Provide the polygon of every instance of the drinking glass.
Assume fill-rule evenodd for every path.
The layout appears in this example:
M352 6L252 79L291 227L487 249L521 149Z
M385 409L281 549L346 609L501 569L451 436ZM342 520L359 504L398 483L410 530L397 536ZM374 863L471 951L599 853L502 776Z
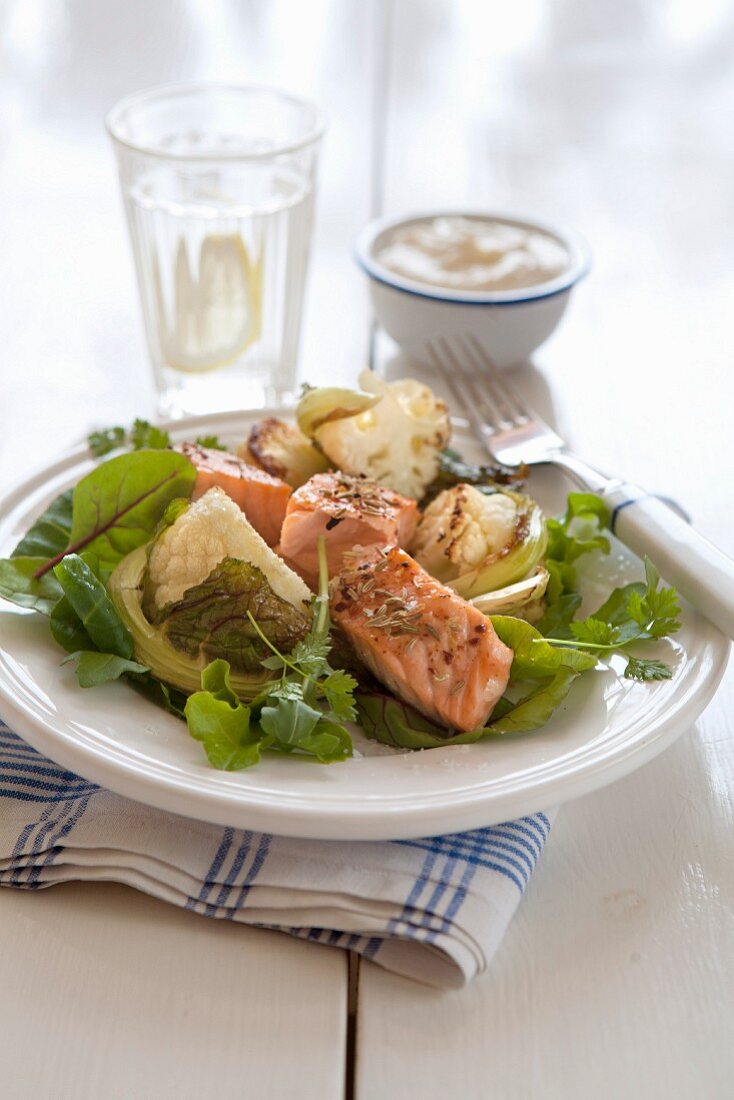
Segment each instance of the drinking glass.
M105 120L115 149L134 256L147 338L162 413L173 416L241 408L287 400L295 391L299 334L312 227L317 159L324 123L320 112L308 102L268 87L206 84L154 87L121 100Z

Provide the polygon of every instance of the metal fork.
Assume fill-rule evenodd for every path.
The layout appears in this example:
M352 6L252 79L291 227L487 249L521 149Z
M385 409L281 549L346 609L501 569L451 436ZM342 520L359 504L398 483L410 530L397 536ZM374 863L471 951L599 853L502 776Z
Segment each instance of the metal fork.
M469 335L450 337L438 336L427 342L431 360L452 393L478 441L493 460L508 467L548 465L560 467L578 486L601 495L610 507L612 532L641 557L648 553L662 573L692 603L728 637L734 639L734 561L697 532L659 498L638 487L607 476L568 450L562 438L540 418L502 377L477 339Z
M449 388L471 427L474 435L495 461L507 466L550 464L562 467L579 486L600 493L610 486L611 480L570 452L561 437L526 404L519 394L503 381L498 370L474 336L456 336L449 341L446 337L435 337L428 346L433 363Z

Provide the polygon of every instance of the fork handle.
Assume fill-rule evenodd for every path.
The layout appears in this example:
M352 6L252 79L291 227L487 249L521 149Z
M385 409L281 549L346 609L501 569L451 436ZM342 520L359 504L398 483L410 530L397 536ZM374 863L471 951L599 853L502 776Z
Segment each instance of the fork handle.
M729 638L734 638L734 561L691 527L665 503L636 486L628 484L615 484L603 494L612 511L611 529L621 541L641 557L649 555L665 580L674 585L685 598L697 608Z

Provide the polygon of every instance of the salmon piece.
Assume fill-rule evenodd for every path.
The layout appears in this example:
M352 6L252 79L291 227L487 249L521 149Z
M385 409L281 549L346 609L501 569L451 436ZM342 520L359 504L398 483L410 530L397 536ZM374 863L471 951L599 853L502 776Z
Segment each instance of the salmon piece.
M356 548L343 571L332 583L330 604L333 621L340 626L359 658L395 695L441 726L468 732L483 727L507 685L514 652L498 638L488 618L430 575L402 549L393 546L386 550L376 547Z
M283 481L248 463L230 453L203 447L193 443L183 443L177 449L189 459L196 468L197 474L191 501L196 500L214 486L221 488L242 510L248 520L269 546L274 547L278 542L292 488Z
M362 477L330 472L314 475L306 484L295 490L289 500L278 551L314 589L318 580L317 538L325 535L329 574L334 576L342 567L342 555L357 545L408 545L415 531L418 513L416 502Z

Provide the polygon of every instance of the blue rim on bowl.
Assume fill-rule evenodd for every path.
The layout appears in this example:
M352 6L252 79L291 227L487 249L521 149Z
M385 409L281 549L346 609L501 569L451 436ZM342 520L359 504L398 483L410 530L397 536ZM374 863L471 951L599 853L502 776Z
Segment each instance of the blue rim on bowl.
M500 306L516 305L547 298L566 292L589 273L591 266L591 250L582 236L543 220L518 214L475 209L440 209L412 214L379 218L369 223L357 236L354 247L356 262L370 278L391 288L420 298L463 305ZM499 291L456 291L415 281L395 273L380 263L374 256L375 247L380 239L399 226L446 216L480 218L518 226L538 229L554 237L567 248L570 258L569 267L558 276L535 286Z

